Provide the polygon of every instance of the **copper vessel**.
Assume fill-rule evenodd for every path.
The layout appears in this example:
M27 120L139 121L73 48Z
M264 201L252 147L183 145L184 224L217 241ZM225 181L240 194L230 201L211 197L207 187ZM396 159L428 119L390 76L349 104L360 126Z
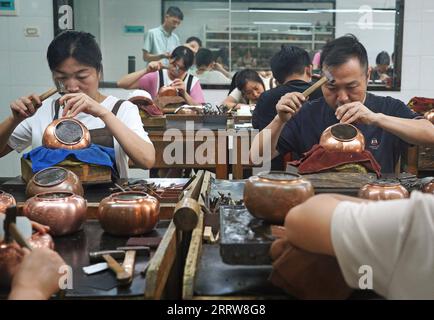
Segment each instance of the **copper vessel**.
M177 96L177 89L171 86L164 86L162 87L161 87L158 93L159 98L160 97L171 96Z
M70 192L49 192L45 193L39 194L27 200L24 205L23 210L24 215L30 219L37 222L50 227L50 234L54 236L59 236L73 233L81 229L86 218L87 204L85 199Z
M11 206L15 206L16 204L16 202L13 196L12 195L1 190L0 191L0 213L5 213L6 209Z
M16 244L12 244L0 243L0 287L9 287L13 276L17 270L24 256L23 251Z
M53 149L68 149L72 150L85 148L89 146L91 142L91 139L89 131L80 121L72 118L62 118L53 121L45 130L43 136L42 142L45 147Z
M361 187L358 193L358 197L370 200L388 200L408 198L409 197L409 193L400 183L393 180L378 180L367 184Z
M47 248L53 250L54 250L54 242L52 237L48 233L44 234L37 232L32 235L28 242L33 249L42 248Z
M434 124L434 109L430 109L432 110L426 112L424 115L425 119L429 120L430 122Z
M186 107L182 107L175 111L175 114L191 115L195 115L199 114L198 110L195 108Z
M71 171L61 167L50 167L40 171L34 175L27 185L26 194L28 197L32 197L38 194L48 192L71 192L78 195L83 196L84 192L82 185L77 175Z
M363 135L359 129L354 126L350 124L342 124L338 123L329 127L322 133L319 144L326 149L330 151L339 152L362 152L365 147L365 139Z
M422 190L425 193L430 193L434 194L434 179L432 179L432 180L428 182L423 185Z
M314 189L311 183L299 175L285 172L271 171L273 172L263 172L251 177L246 181L244 189L244 203L246 207L253 216L257 218L262 219L275 224L283 224L286 215L290 209L303 202L314 195Z
M148 195L148 193L131 191L129 192L121 192L113 194L103 199L100 203L98 210L98 217L102 227L107 233L120 236L130 236L144 234L153 230L159 219L160 205L158 200L154 197Z

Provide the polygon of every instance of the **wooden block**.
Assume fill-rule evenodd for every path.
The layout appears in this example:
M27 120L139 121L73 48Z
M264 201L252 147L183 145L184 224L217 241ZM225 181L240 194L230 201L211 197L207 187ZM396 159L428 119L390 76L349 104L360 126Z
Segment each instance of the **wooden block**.
M82 183L102 183L111 181L111 169L106 166L92 165L76 161L67 160L56 165L57 166L62 167L75 173L79 178ZM27 159L21 158L21 172L23 180L28 183L34 174L32 171L32 165L31 161Z

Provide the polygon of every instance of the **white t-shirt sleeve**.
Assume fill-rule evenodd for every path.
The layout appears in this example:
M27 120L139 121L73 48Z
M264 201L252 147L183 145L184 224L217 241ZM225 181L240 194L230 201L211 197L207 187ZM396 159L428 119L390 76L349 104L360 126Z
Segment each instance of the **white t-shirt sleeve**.
M240 90L237 89L239 88L235 88L229 95L238 103L246 103L245 99L244 99Z
M26 119L20 123L16 128L10 137L8 141L8 145L13 149L20 153L24 150L31 145L32 139L32 127L30 123L30 119Z
M433 221L434 213L434 197L430 195L424 195L413 191L411 199L375 202L360 204L349 202L341 202L337 207L333 215L331 227L332 241L335 253L347 284L354 288L359 288L359 281L364 272L359 273L359 267L368 266L372 268L373 282L373 289L382 296L389 298L412 298L427 290L427 280L430 279L431 297L434 297L434 225ZM419 274L420 264L424 264L425 270L424 275ZM431 252L431 257L427 260L427 252ZM420 283L417 283L416 278L420 278ZM397 273L401 269L406 271ZM405 258L411 255L411 259ZM425 290L420 288L425 286Z
M129 101L125 101L121 106L119 110L118 116L120 120L124 123L134 132L145 141L152 144L147 132L144 130L143 125L139 112L138 107Z

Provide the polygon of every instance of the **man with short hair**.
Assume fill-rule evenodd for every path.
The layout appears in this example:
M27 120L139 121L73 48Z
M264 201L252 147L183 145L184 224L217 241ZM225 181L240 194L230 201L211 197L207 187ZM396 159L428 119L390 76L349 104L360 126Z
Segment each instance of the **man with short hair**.
M370 151L381 167L381 173L393 173L400 157L410 144L419 145L434 145L434 127L429 121L422 118L413 112L402 102L391 97L377 96L367 92L367 86L370 75L366 50L354 35L347 35L329 42L323 49L321 57L321 65L323 72L329 72L335 80L322 85L323 98L307 102L302 94L298 92L289 93L282 97L276 106L278 114L262 132L256 136L252 144L251 155L253 162L258 162L257 157L262 153L264 146L271 147L272 155L292 153L297 159L319 142L321 135L326 128L337 123L350 123L355 125L363 134L365 138L365 149ZM264 143L264 130L268 130L271 135L271 140Z
M167 58L169 58L173 50L180 45L180 38L173 32L181 23L184 16L182 11L177 7L169 7L165 15L163 24L156 28L150 29L146 35L143 50L143 58L145 62L158 61L164 59L163 63L167 64L168 62Z
M312 67L309 56L306 50L295 46L287 45L282 45L281 50L274 55L270 62L271 69L274 77L281 85L264 92L260 97L252 114L252 124L255 129L262 130L275 118L277 112L275 107L281 97L288 93L295 92L302 92L311 86L312 74ZM273 159L270 166L274 170L283 170L283 154ZM314 100L322 95L319 89L311 95L310 100Z

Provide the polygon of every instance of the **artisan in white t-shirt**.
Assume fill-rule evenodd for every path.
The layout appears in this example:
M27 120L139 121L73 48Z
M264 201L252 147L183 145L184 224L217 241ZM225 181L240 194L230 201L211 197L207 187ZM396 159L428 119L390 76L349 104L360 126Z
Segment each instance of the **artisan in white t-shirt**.
M409 199L372 202L362 204L344 201L337 206L333 215L331 227L332 243L341 269L348 286L359 289L359 281L363 274L358 272L361 266L371 266L373 275L373 290L384 297L390 299L434 299L434 194L424 194L414 191Z
M32 149L36 148L42 145L42 140L43 134L47 126L52 122L55 115L55 100L51 99L47 99L32 117L26 119L20 123L9 138L8 145L17 152L21 152L31 145ZM128 101L122 103L117 114L117 118L123 122L128 127L146 142L152 143L149 138L147 132L144 130L137 106ZM129 158L114 137L114 149L117 168L119 172L120 178L128 178L128 162ZM80 121L90 130L104 128L106 125L101 119L82 112L74 118ZM119 99L109 95L100 105L111 111ZM60 108L59 115L64 111Z

